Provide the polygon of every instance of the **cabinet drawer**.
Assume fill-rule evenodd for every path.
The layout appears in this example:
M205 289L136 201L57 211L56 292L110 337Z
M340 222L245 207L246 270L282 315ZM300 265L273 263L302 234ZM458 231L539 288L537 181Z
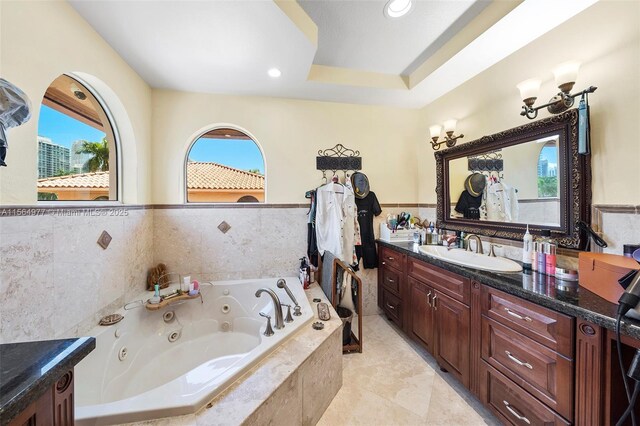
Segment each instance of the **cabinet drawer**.
M385 247L380 246L380 265L384 267L385 266L389 266L394 268L401 272L405 270L406 262L406 255L395 251Z
M482 316L482 359L502 373L567 419L571 420L573 416L573 362L548 348L494 321Z
M394 270L393 268L383 267L381 271L382 271L382 284L384 288L390 291L396 295L400 297L400 282L401 276L400 272Z
M559 313L497 290L487 286L483 285L482 290L482 313L488 317L550 348L568 358L573 358L574 318Z
M502 422L506 424L531 426L542 425L567 425L571 424L529 394L485 362L481 361L480 371L481 385L481 399L484 404L491 409Z
M383 288L382 291L382 308L389 319L393 321L398 327L402 328L403 320L402 322L401 300L387 290Z
M426 283L450 297L463 303L469 306L470 300L470 280L461 276L431 265L424 262L411 258L408 261L408 274Z

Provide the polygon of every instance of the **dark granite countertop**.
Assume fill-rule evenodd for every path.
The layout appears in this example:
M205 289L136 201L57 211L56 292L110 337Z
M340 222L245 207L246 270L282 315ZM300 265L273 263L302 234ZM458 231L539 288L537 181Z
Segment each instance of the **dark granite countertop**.
M0 345L0 424L4 425L25 409L28 405L37 399L69 370L78 363L95 348L95 337L83 337L80 338L4 344Z
M578 283L570 283L558 280L554 277L534 272L500 273L479 270L457 265L422 254L413 242L393 243L377 240L380 245L393 249L428 263L442 268L532 302L565 314L583 319L611 330L615 329L617 306L584 288L578 286ZM640 321L628 318L624 319L621 329L621 333L640 340Z

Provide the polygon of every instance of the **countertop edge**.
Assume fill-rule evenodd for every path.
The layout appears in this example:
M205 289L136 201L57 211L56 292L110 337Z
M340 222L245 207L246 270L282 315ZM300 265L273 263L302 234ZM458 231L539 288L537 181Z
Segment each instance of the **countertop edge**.
M95 337L86 337L86 341L82 343L60 362L45 373L43 377L33 383L18 393L3 406L0 409L0 424L5 425L11 421L32 403L36 401L67 371L76 365L90 353L96 346Z
M460 275L512 295L519 297L528 301L564 314L579 318L610 330L615 330L616 318L578 306L552 298L548 296L511 285L501 281L502 275L508 275L473 269L433 258L413 251L402 246L404 244L388 242L383 240L375 240L380 245L398 251L424 262ZM626 319L621 325L621 334L640 340L640 325L631 324ZM580 286L580 292L590 291ZM594 297L598 296L592 293Z

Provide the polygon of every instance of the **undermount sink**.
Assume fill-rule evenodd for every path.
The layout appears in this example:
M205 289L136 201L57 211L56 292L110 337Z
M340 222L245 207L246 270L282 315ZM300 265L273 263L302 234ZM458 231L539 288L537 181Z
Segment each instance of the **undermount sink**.
M455 264L476 269L497 272L518 272L522 271L522 267L517 263L509 259L502 257L492 257L461 249L450 249L444 246L428 245L419 246L419 250L422 254Z

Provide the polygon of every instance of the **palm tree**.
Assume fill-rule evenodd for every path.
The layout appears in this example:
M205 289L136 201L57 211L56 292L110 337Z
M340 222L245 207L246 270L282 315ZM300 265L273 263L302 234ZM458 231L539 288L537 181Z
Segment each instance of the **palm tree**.
M85 166L89 172L104 171L109 171L109 149L106 137L105 137L99 142L93 142L83 141L82 147L76 151L79 154L92 154L92 156L85 164Z

